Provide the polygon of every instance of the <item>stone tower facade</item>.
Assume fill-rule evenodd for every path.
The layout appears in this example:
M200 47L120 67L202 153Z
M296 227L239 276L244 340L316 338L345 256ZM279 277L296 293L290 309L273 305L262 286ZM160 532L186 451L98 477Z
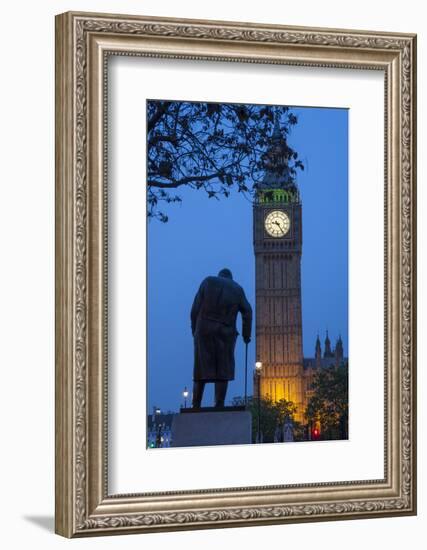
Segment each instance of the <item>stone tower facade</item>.
M343 342L340 335L333 349L327 330L323 354L319 334L316 339L314 358L303 358L303 343L301 293L301 264L303 245L302 205L298 188L288 169L289 149L276 119L270 147L264 158L265 174L262 182L257 185L257 194L253 209L253 241L255 257L256 327L256 360L262 363L261 376L254 375L254 394L266 398L276 401L283 399L293 402L297 408L295 420L305 424L304 411L313 392L312 386L316 373L325 368L336 368L349 363L344 353Z
M264 158L265 174L263 181L258 185L257 196L253 209L253 238L255 258L256 292L256 360L262 362L262 369L260 379L260 393L262 397L269 397L274 401L285 399L294 402L297 407L296 420L303 421L303 413L305 406L305 392L303 358L301 296L302 215L302 206L298 189L288 170L288 147L276 120L270 148ZM254 378L256 393L258 390L258 377Z

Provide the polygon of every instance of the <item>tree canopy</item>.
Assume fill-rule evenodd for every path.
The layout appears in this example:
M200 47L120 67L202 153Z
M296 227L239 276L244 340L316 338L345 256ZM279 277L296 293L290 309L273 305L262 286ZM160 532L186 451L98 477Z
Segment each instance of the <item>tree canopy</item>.
M313 394L308 403L305 413L306 417L310 423L320 422L321 430L321 438L326 439L341 439L347 437L348 407L348 362L337 368L333 366L320 369L314 376L312 388Z
M258 398L248 397L247 407L252 416L252 441L256 442L258 427L258 414L260 411L261 427L261 431L264 443L273 442L277 433L277 429L282 427L287 417L291 419L295 426L294 415L296 411L296 407L294 403L283 399L276 402L267 397L261 398L258 408ZM235 397L232 401L233 406L245 405L243 397Z
M282 135L286 137L297 122L297 118L290 108L285 106L279 107L257 105L149 100L147 104L147 192L148 216L166 222L168 218L163 205L182 201L178 190L184 186L204 191L209 198L229 197L232 187L242 193L253 194L262 178L268 161L268 148L276 117ZM304 169L296 151L286 144L286 161L289 174L294 178L298 169Z

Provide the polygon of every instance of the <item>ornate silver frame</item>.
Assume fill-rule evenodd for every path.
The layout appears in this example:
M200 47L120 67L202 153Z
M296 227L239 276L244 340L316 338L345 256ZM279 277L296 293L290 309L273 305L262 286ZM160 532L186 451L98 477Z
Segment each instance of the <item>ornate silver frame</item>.
M56 532L66 537L312 521L416 514L416 211L415 177L416 173L416 36L409 34L324 29L85 13L66 13L56 17L56 511ZM332 483L122 495L107 494L106 412L106 325L105 250L106 61L107 55L132 55L257 63L279 63L321 67L366 68L385 72L386 257L385 268L386 286L386 363L385 368L386 410L385 479L357 482Z

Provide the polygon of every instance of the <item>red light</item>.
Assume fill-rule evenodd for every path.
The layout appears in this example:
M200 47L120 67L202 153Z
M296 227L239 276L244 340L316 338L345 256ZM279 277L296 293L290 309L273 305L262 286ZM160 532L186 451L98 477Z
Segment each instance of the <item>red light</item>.
M318 435L318 431L316 428L314 431L314 435L317 436Z

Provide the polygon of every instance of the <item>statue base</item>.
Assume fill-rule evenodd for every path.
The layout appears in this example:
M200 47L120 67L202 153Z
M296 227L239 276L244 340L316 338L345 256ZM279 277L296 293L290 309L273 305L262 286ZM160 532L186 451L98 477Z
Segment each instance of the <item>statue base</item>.
M252 443L252 420L251 413L243 407L224 407L220 408L208 407L203 407L198 409L189 408L187 409L181 409L180 414L174 415L172 422L171 435L172 440L171 447L207 446L243 444L248 444Z

